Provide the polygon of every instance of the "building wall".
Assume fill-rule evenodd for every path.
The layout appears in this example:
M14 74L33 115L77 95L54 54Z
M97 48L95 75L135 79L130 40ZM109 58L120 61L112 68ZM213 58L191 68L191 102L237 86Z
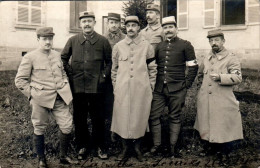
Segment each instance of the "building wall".
M16 12L15 8L17 2L13 1L0 1L0 70L10 70L17 69L22 57L22 52L27 52L32 50L38 46L35 29L27 29L15 28L15 20ZM232 30L224 31L226 42L225 46L241 58L242 66L245 68L259 69L260 65L260 25L252 25L245 28L247 29L237 30ZM203 29L203 0L189 0L189 30L179 30L179 36L184 39L189 40L193 45L196 51L197 56L199 60L209 52L210 48L207 37L206 39L207 33L210 29ZM70 25L69 21L70 15L70 1L45 1L46 17L45 26L53 26L55 34L53 47L59 50L63 48L69 37L77 33L70 33ZM102 35L103 16L107 16L107 12L113 12L123 14L122 7L124 1L87 1L87 9L94 12L96 16L96 21L95 30ZM155 0L158 5L160 0Z

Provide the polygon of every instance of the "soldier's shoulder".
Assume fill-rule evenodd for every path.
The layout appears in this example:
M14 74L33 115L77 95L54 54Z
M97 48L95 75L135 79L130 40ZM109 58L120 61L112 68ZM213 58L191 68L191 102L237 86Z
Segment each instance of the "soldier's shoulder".
M38 49L33 49L35 50L30 51L23 56L24 57L26 58L33 57L36 55L38 55L39 52Z

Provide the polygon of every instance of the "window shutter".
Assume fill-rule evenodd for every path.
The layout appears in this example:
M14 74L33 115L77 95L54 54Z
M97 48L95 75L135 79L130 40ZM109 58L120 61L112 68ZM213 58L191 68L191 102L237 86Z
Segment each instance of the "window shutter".
M79 12L81 12L87 10L87 6L86 1L70 1L70 29L80 29L79 18Z
M177 0L177 25L179 30L189 29L188 28L188 0Z
M203 10L204 17L203 24L204 28L210 28L215 27L215 0L204 0L204 12Z
M17 19L18 23L23 23L27 24L29 21L29 2L27 1L18 1L18 12L17 16L18 14Z
M259 0L247 0L247 24L250 25L259 24L260 22L260 15L259 4Z
M34 24L41 24L41 10L40 9L36 9L32 8L31 11L31 23Z

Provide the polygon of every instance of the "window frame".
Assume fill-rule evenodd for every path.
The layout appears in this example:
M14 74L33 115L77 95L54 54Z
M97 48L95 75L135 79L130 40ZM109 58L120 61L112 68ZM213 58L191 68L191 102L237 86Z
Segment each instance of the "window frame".
M32 2L34 1L25 1L28 2L28 5L19 4L19 1L16 1L15 10L15 28L22 29L30 29L35 30L37 27L41 27L45 25L45 19L46 2L44 1L39 1L41 2L41 6L40 7L36 6L32 6ZM18 21L18 14L19 16L18 10L20 6L28 8L28 22L22 22ZM40 10L41 14L41 22L39 23L32 23L32 9L36 9Z

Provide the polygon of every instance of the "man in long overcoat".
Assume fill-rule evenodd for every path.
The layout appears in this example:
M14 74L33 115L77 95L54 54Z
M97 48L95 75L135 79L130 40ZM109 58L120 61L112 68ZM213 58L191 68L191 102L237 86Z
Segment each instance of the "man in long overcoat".
M199 73L198 78L200 83L203 82L197 96L197 114L195 123L194 128L199 131L201 138L202 139L211 143L224 143L240 139L243 139L242 123L241 119L241 115L239 111L239 103L236 99L233 93L233 86L240 83L242 80L240 63L237 57L232 53L225 49L224 44L225 42L224 35L220 29L208 31L208 38L212 49L207 57L205 57L199 69ZM221 145L222 147L227 149L225 145ZM206 148L204 152L208 151ZM206 144L205 147L209 147ZM219 145L218 147L220 149Z
M82 32L70 38L63 49L61 56L65 69L69 77L73 95L73 100L75 131L75 135L77 146L79 150L78 159L83 159L86 151L86 142L89 140L87 120L89 112L92 124L92 133L93 141L97 147L98 157L106 160L107 156L105 148L104 135L105 129L103 111L104 98L103 94L106 86L106 78L110 77L111 69L111 48L107 39L94 31L95 22L95 16L93 12L85 11L80 13L80 24L82 28ZM68 63L71 57L71 64Z
M126 140L134 140L134 147L137 154L137 160L142 161L143 159L140 150L140 138L144 136L148 124L148 120L150 112L152 97L152 93L155 83L157 73L154 55L154 49L144 37L138 34L140 28L139 24L139 20L137 16L127 16L125 21L127 32L127 37L115 45L113 49L112 60L113 61L111 75L115 96L113 113L111 131L116 133L122 138L123 150L117 159L121 160L125 158L128 146Z
M30 105L32 106L32 112L31 119L34 127L33 144L37 155L39 159L39 163L38 167L43 168L47 167L44 151L44 136L45 130L48 125L49 116L53 116L59 126L60 131L60 159L61 163L76 163L67 156L67 151L69 143L70 134L73 128L72 121L72 116L69 110L69 105L72 100L72 95L69 83L61 61L60 55L61 54L52 49L54 32L52 27L43 27L37 29L37 39L39 43L39 47L33 51L30 52L24 56L19 67L15 80L15 85L23 94L27 96L30 101Z

